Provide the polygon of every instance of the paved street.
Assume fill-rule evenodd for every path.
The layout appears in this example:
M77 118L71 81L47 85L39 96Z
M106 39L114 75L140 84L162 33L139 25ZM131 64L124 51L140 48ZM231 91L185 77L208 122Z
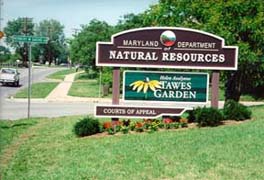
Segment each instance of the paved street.
M20 75L20 87L4 86L0 85L0 119L15 119L27 117L27 102L25 101L20 103L15 101L11 101L7 99L9 97L14 95L19 90L28 86L28 69L26 68L21 68L23 69L19 69ZM63 68L52 68L34 67L32 70L32 83L44 81L46 76L55 72ZM35 107L39 107L39 110L36 111L36 115L37 114L41 112L43 108L40 107L44 105L45 104L37 103L32 103L32 109L34 109L34 104L36 106ZM46 106L48 106L47 103ZM34 111L31 112L34 113Z
M31 117L55 117L71 115L78 115L89 114L93 113L94 103L86 102L67 102L69 103L61 102L55 102L35 101L33 100L31 104ZM15 102L9 101L11 102L6 102L3 107L3 110L0 116L0 119L9 119L13 120L27 117L27 103L26 101L20 102Z
M26 68L21 68L17 70L20 72L20 85L19 87L5 86L0 85L0 102L3 103L4 99L15 94L16 94L17 91L28 86L28 69ZM46 76L55 72L63 68L49 68L37 67L33 67L32 70L32 83L39 82L44 80Z
M69 89L74 78L74 73L66 76L65 80L58 85L46 99L31 99L31 117L55 117L73 115L82 115L93 114L94 110L95 104L110 104L112 99L87 98L77 97L73 97L66 95ZM0 115L0 119L7 119L14 120L23 118L27 118L27 112L28 108L27 99L6 99L16 93L20 89L27 86L27 69L21 69L21 83L22 87L18 88L12 87L0 87L1 93ZM33 82L37 82L44 81L46 76L58 70L53 68L35 68L33 72ZM263 102L242 102L246 105L256 105L263 104ZM223 107L224 101L219 102L219 108ZM172 104L169 106L182 107L183 105ZM153 105L148 103L140 104L148 106ZM132 105L140 105L133 103L125 103ZM188 107L193 107L197 105L192 105L188 104ZM210 102L208 102L206 106L210 106ZM124 104L121 99L120 104ZM164 106L168 106L168 104L164 104ZM162 106L162 104L159 105Z

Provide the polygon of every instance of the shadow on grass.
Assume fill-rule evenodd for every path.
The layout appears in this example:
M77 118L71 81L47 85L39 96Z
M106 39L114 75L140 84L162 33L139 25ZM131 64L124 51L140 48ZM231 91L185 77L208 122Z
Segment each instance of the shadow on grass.
M16 127L27 126L31 126L37 124L32 122L30 123L19 123L8 126L9 125L0 125L0 128L3 129L10 129Z

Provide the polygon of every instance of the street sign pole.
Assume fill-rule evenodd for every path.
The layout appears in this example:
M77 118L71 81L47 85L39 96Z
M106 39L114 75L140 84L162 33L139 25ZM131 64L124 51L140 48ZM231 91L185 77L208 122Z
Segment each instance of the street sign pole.
M29 47L28 52L29 56L28 63L29 68L28 66L28 110L27 115L28 119L30 118L31 100L31 73L32 68L31 57L31 45L32 43L43 44L47 44L47 43L49 39L48 37L30 36L26 36L16 35L12 37L15 42L20 42L27 43Z
M29 65L28 70L28 120L30 117L30 112L31 98L31 43L28 43L29 47L29 62L28 67Z

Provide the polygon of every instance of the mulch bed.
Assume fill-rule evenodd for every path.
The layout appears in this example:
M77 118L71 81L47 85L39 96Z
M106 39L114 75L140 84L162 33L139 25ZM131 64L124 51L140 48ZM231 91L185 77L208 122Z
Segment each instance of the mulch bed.
M122 132L118 132L112 135L108 134L108 132L104 132L95 134L93 135L82 137L83 138L98 138L107 137L118 136L127 135L136 134L151 133L147 131L142 132L130 131L128 132L130 133L124 134ZM179 131L191 129L195 128L199 128L197 124L198 123L188 123L188 127L181 128L175 129L167 129L161 128L163 129L158 129L158 131L156 132L171 131ZM254 119L250 119L248 120L239 121L233 120L226 120L222 121L221 125L218 126L221 126L237 125L248 122ZM155 133L154 131L153 133Z

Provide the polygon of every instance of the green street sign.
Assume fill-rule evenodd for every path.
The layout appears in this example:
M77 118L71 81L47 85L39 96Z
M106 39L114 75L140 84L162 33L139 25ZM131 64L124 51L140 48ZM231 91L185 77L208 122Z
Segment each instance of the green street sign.
M17 36L13 36L13 40L16 42L20 42L31 43L46 44L47 44L47 43L49 39L48 37L31 36L26 36L16 35Z
M169 72L161 72L139 71L124 71L123 93L124 91L123 99L126 101L158 101L169 102L200 103L205 104L208 100L209 73L201 73Z

